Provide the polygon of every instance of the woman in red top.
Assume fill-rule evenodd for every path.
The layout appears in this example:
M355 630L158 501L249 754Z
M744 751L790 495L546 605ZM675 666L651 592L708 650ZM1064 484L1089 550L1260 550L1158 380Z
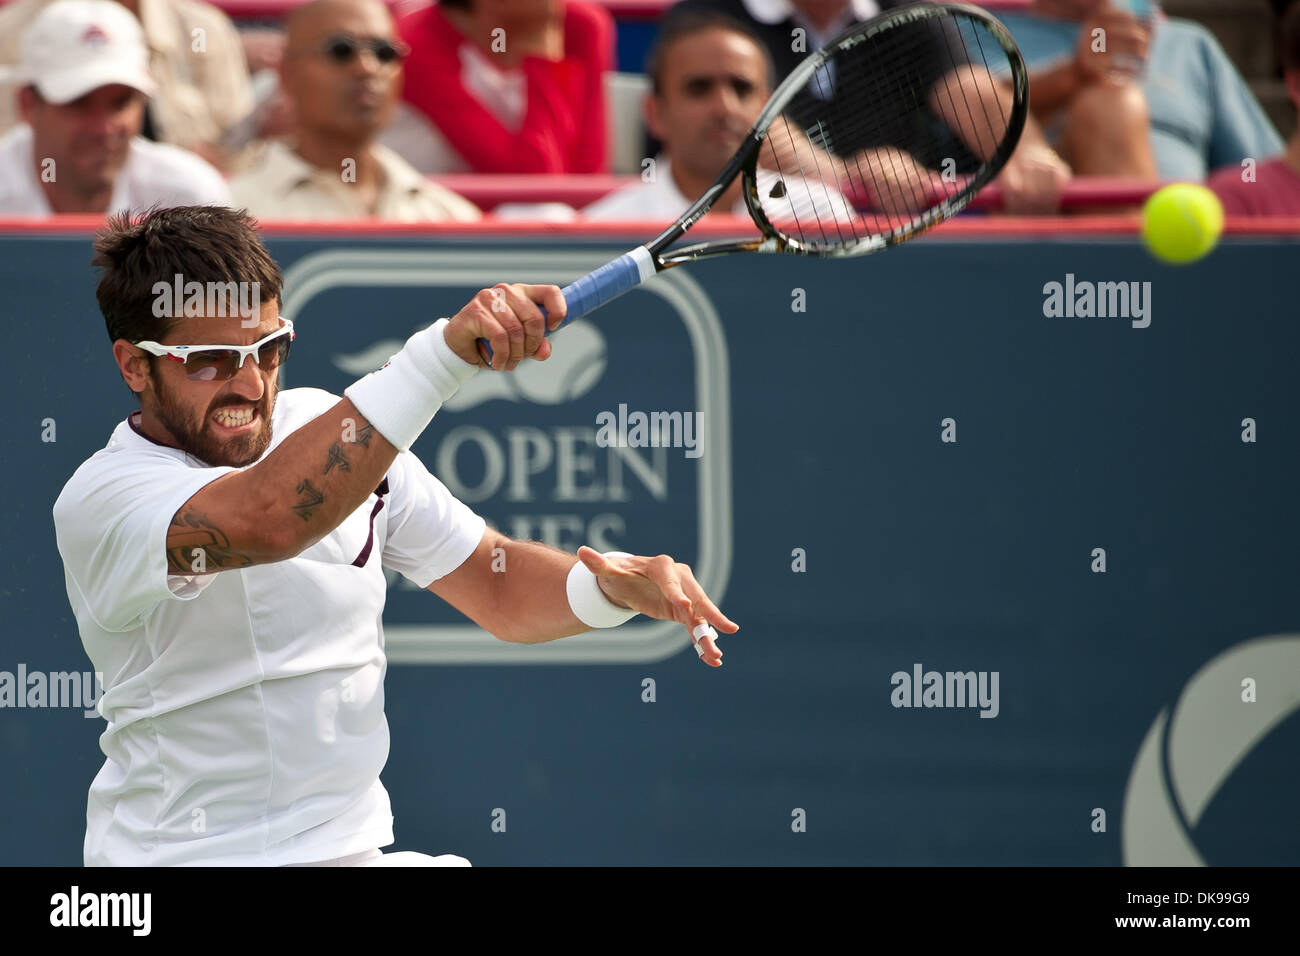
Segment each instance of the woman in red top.
M613 25L606 10L581 0L444 0L399 18L397 30L412 50L405 64L403 98L425 116L472 171L484 173L581 173L606 171L606 120L603 75L612 65Z

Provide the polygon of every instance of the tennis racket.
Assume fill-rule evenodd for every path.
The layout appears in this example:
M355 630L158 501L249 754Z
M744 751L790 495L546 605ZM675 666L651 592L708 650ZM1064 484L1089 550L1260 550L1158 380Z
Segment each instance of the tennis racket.
M741 146L710 188L679 218L658 236L563 288L567 322L593 312L665 269L701 259L741 252L795 254L835 258L867 254L901 243L960 212L1001 169L1019 141L1028 111L1028 78L1022 56L1006 29L985 11L965 4L925 3L900 7L856 25L801 63L776 89ZM670 249L707 211L739 176L744 202L761 236L696 243ZM490 366L492 352L486 339L477 339L480 354Z

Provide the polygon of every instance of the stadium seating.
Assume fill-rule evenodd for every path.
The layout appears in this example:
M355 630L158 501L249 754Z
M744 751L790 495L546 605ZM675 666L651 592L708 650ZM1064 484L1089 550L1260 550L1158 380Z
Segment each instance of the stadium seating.
M634 180L641 168L643 139L640 126L640 102L649 88L641 67L658 19L675 0L598 0L615 18L618 35L618 72L609 74L606 88L610 129L610 166L613 176L516 176L464 175L435 177L444 184L469 198L487 212L505 204L560 203L579 208ZM1160 0L1168 15L1196 20L1212 31L1243 75L1285 139L1294 130L1296 117L1280 77L1272 12L1268 0ZM1139 201L1161 183L1105 180L1077 180L1066 191L1063 207L1075 213L1091 207ZM274 24L303 0L211 0L242 27ZM980 5L992 11L1024 9L1030 0L988 0ZM989 189L972 206L977 210L996 210L1001 204L996 189ZM385 0L398 12L425 5L429 0Z

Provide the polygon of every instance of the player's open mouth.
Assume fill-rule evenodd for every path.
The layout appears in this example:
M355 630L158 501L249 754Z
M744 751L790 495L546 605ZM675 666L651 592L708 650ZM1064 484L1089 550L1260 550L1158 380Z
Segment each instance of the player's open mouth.
M228 407L219 410L212 415L211 420L217 427L218 432L229 434L240 433L249 431L256 427L260 418L255 409L251 407L237 409Z

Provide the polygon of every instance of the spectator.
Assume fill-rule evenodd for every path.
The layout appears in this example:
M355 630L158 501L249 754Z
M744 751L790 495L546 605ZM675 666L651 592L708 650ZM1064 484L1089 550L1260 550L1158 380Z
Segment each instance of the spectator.
M1249 216L1285 216L1300 217L1300 127L1296 128L1282 155L1256 165L1252 157L1249 167L1239 164L1225 167L1209 178L1208 185L1220 198L1227 214ZM1300 110L1300 3L1295 3L1286 10L1281 27L1280 56L1287 92L1293 104ZM1247 173L1253 165L1253 176Z
M219 143L226 131L254 107L249 75L239 37L231 21L216 7L194 0L117 0L141 22L149 52L149 68L158 88L147 106L143 134L147 138L175 145L197 153L224 170L236 161ZM24 29L52 0L14 0L0 8L0 64L12 65L18 60L18 39ZM0 133L19 121L14 87L0 83Z
M673 7L664 23L687 13L711 10L724 13L754 28L775 64L777 81L781 80L808 55L831 41L851 25L913 0L684 0ZM1012 213L1048 213L1058 210L1062 192L1071 175L1070 167L1047 143L1039 127L1031 118L1022 134L1019 147L1007 163L997 181L1003 193L1003 210ZM891 170L900 170L897 186L903 192L910 191L909 183L924 183L931 177L904 152L894 152L879 168L888 176ZM964 69L941 75L941 57L934 58L935 79L932 89L946 89L955 82L966 88L971 75ZM971 86L971 96L983 95ZM963 144L957 142L954 146L960 152ZM857 148L879 144L857 144ZM1011 96L1008 89L1003 98Z
M405 45L397 39L391 15L380 0L315 0L292 11L287 20L287 44L281 69L282 85L298 118L292 146L278 141L270 143L260 161L232 183L236 203L261 218L338 219L373 217L394 221L477 220L481 213L472 203L427 180L395 153L374 141L377 134L391 119L400 88Z
M724 15L705 11L677 17L662 30L650 58L651 94L643 104L648 128L664 145L649 171L648 181L617 191L582 210L587 219L649 219L666 222L678 217L711 185L744 140L771 92L772 64L759 38L748 27ZM783 200L769 199L778 176L761 168L758 172L758 192L771 219L790 217L791 198L819 197L815 210L799 208L800 213L814 213L819 220L852 218L852 211L836 190L820 183L814 191L788 178ZM747 215L739 178L715 202L710 211Z
M411 48L402 96L412 109L403 111L397 128L386 139L422 172L541 173L607 172L607 141L604 75L612 67L613 29L610 17L600 6L578 0L445 0L399 18L398 31Z
M1216 166L1239 163L1243 158L1273 155L1283 148L1280 138L1246 84L1212 35L1199 24L1160 15L1146 25L1107 0L1033 0L1027 12L999 14L1015 37L1030 67L1033 107L1077 173L1126 175L1200 181ZM1123 61L1145 63L1137 73ZM1094 49L1104 35L1106 50Z
M869 19L885 9L902 4L904 0L791 0L684 0L671 8L669 17L690 11L711 10L723 13L751 27L760 38L772 59L777 83L787 75L809 54L823 47L854 23Z
M45 216L54 213L98 214L143 210L155 205L228 204L229 190L218 172L199 157L174 146L150 142L140 137L146 98L156 88L148 70L148 55L140 25L126 9L111 0L60 0L42 9L21 37L19 65L9 73L20 85L18 98L24 122L0 138L0 214Z

